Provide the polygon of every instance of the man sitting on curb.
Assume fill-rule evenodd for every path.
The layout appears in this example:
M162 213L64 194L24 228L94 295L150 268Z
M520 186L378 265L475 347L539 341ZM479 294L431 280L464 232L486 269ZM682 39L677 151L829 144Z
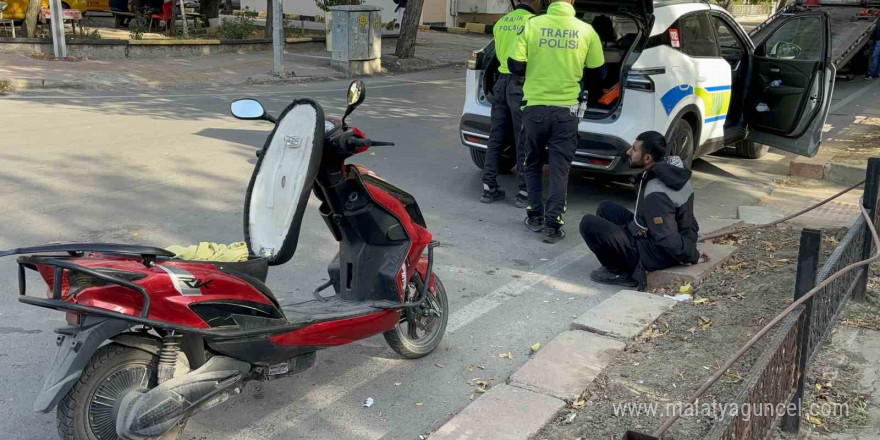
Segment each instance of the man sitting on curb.
M593 272L590 277L596 282L645 289L647 282L647 272L664 269L677 265L708 261L708 257L697 250L698 225L693 213L694 195L690 180L692 172L684 167L682 160L676 156L667 157L667 144L663 135L652 130L641 134L627 152L630 168L645 169L640 175L636 176L637 194L635 213L613 202L603 201L597 209L597 215L585 215L580 222L580 233L603 267Z

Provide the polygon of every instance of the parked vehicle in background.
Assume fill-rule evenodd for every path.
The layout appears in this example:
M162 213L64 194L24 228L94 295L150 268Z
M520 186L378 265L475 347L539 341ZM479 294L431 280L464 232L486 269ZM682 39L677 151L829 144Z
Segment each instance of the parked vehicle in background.
M721 7L698 1L650 0L605 1L576 0L577 15L593 25L603 42L608 73L605 83L589 85L589 109L579 124L579 143L572 166L601 173L631 174L625 154L640 133L651 130L666 134L672 154L680 156L688 167L696 158L730 146L745 158L759 158L767 151L768 145L807 156L816 155L830 103L835 73L831 58L831 36L827 14L810 10L794 11L767 24L760 38L750 38L732 16ZM491 93L498 67L492 42L483 49L474 53L468 64L466 99L460 125L461 140L477 166L482 167L489 130ZM515 163L512 145L502 158L502 168L511 169Z
M3 0L9 5L3 14L4 19L21 20L25 19L27 9L29 0ZM85 13L88 9L87 0L63 0L62 5L63 9L75 9ZM42 8L49 8L49 0L42 0L41 5ZM105 2L109 0L101 0Z
M784 19L792 14L804 11L818 11L827 14L830 20L832 45L831 61L839 71L844 70L845 66L859 54L865 46L870 43L870 37L880 18L876 13L880 11L880 1L854 0L829 0L814 2L818 5L789 5L764 23L751 30L750 34L753 39L763 39L767 33L773 31L775 21Z

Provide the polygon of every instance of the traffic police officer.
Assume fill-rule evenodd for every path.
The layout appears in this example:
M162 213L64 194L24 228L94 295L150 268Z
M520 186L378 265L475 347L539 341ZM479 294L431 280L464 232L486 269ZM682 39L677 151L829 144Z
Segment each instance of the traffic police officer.
M546 14L529 19L517 39L517 43L507 64L512 73L525 76L523 125L525 137L525 173L529 203L525 223L530 230L543 233L545 243L555 243L564 237L562 214L565 210L567 188L571 163L577 146L579 100L583 99L581 81L586 72L588 81L604 79L605 72L602 42L591 26L576 18L572 0L552 0ZM545 145L549 148L549 197L544 204L542 183L543 153Z
M483 194L480 202L489 203L505 198L505 192L498 187L497 180L500 158L509 132L513 132L516 160L519 166L518 191L515 201L517 207L524 208L528 205L528 201L524 174L522 168L525 157L521 132L522 122L521 102L523 97L523 79L510 73L507 63L511 50L515 44L517 36L529 18L533 17L540 6L542 0L520 0L519 5L511 12L504 16L494 24L493 29L496 56L499 62L499 75L493 89L493 98L491 114L492 124L483 171Z

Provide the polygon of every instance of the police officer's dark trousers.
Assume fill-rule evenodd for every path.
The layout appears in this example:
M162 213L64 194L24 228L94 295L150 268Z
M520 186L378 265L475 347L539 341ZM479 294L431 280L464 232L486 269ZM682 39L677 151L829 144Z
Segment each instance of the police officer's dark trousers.
M483 173L482 181L491 190L497 188L497 176L499 172L500 158L508 139L508 133L513 133L514 137L510 140L514 142L517 166L520 166L518 181L519 191L526 192L525 178L521 166L525 158L523 146L522 123L523 78L510 74L500 74L498 79L493 89L493 102L491 112L491 127Z
M587 245L596 256L601 264L612 273L620 275L632 275L639 263L639 255L633 235L627 230L627 225L633 220L634 216L632 212L616 203L603 200L599 205L595 215L585 215L580 222L580 232Z
M543 210L546 226L557 228L563 225L562 215L565 209L567 189L571 164L576 149L578 121L576 116L569 107L542 106L525 107L523 119L526 155L525 162L526 180L530 211ZM550 174L549 179L549 194L545 204L543 202L543 185L542 181L543 153L545 145L549 151Z

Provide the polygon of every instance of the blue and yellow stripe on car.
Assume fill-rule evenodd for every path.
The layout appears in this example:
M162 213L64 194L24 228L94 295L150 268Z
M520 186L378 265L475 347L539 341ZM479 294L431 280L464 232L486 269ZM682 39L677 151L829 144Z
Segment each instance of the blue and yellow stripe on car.
M731 93L731 86L720 86L703 88L699 87L695 88L687 84L683 84L667 91L660 100L665 110L669 115L681 101L687 97L692 95L696 95L703 101L706 112L705 123L726 119L729 108Z

